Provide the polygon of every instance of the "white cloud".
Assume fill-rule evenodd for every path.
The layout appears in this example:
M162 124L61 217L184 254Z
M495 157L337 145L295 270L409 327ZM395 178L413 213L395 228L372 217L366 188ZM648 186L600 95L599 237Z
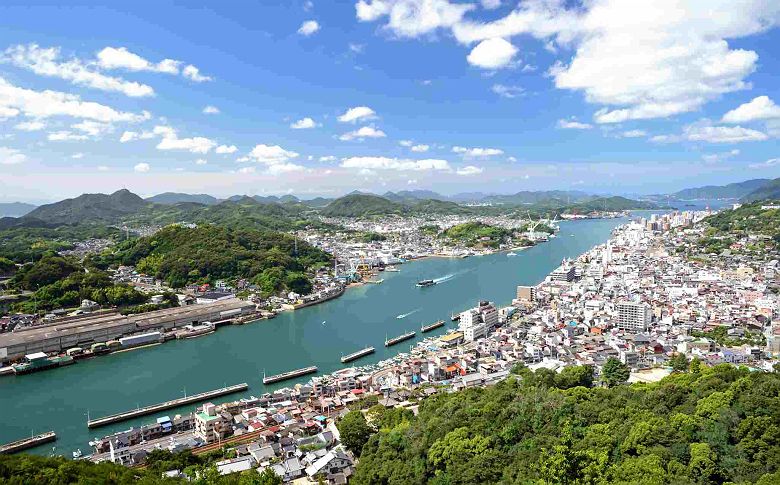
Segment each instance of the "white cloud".
M129 51L124 47L106 47L97 54L98 61L97 62L99 66L105 69L122 69L132 71L147 71L171 74L179 74L179 69L180 61L169 59L165 59L157 63L153 63L136 54Z
M422 152L426 152L429 150L430 146L425 144L418 144L410 147L411 151L420 153Z
M55 116L66 116L81 119L90 119L103 122L138 122L149 119L150 115L147 111L140 114L118 111L110 107L94 102L82 101L78 95L49 90L38 91L17 87L0 77L0 114L9 114L13 117L21 113L28 117L38 120Z
M410 147L414 145L414 142L410 140L401 140L400 142L399 140L399 145L406 147Z
M446 0L359 0L356 6L356 15L359 21L374 21L384 16L388 16L388 21L385 28L400 37L414 37L431 33L440 28L449 28L460 22L466 12L475 9L474 5L468 4L454 4Z
M47 139L50 141L83 141L89 138L87 135L74 133L70 131L63 130L63 131L52 132L47 135Z
M7 147L0 146L0 165L13 165L20 164L26 161L27 157L23 153L16 149Z
M485 39L473 48L467 57L467 61L473 65L485 69L497 69L509 66L518 50L514 45L502 38Z
M633 130L623 131L624 132L620 133L620 137L625 138L634 138L645 137L647 134L647 132L643 130L637 129Z
M156 148L160 150L179 150L188 151L192 153L204 154L209 152L213 148L217 146L216 142L208 138L203 137L179 138L176 132L173 128L166 126L156 126L152 132L162 137Z
M740 150L734 149L727 152L716 153L708 154L703 155L702 158L705 162L712 163L723 161L738 155L740 154Z
M243 167L239 169L238 168L238 173L243 174L253 174L256 172L256 168L254 167Z
M480 174L483 172L483 168L470 165L458 169L456 172L457 175L468 176Z
M754 141L762 141L769 138L765 133L759 131L738 126L712 126L695 124L689 126L684 129L684 138L690 141L699 141L713 143L736 143Z
M133 141L139 138L139 134L136 132L129 131L125 131L121 136L119 141L121 142L119 143L126 143L128 142Z
M38 131L42 130L46 127L46 123L38 120L31 120L33 121L20 122L13 127L18 130L27 131Z
M215 152L218 154L230 154L234 153L238 150L236 146L234 145L220 145L216 147Z
M134 166L134 171L140 173L144 173L149 172L151 168L149 164L147 163L139 163Z
M308 20L303 22L297 32L302 35L309 36L315 33L320 30L320 26L317 21L313 20Z
M728 112L723 116L722 121L728 123L742 123L754 121L780 118L780 107L776 104L767 96L759 96L747 103L741 105L735 109Z
M483 8L488 9L486 10L491 10L499 8L501 5L501 0L481 0L480 2Z
M355 122L359 120L367 120L372 119L376 117L375 111L370 108L366 106L358 106L349 109L343 114L338 117L338 121L343 122Z
M383 131L370 126L365 126L356 130L342 134L339 139L343 141L360 140L367 138L382 138L387 136Z
M450 168L448 161L439 159L432 159L416 160L381 157L365 156L367 157L350 157L342 160L341 167L348 168L353 168L365 170L386 170L409 171L420 171L449 170Z
M220 112L219 108L215 107L217 106L208 105L203 108L202 112L205 114L219 114Z
M319 159L320 162L331 162L336 160L336 157L334 156L323 156L319 157Z
M78 152L71 155L71 159L81 159L84 157L84 153Z
M296 121L290 124L290 128L295 129L307 129L314 128L318 125L313 119L309 117L304 118Z
M560 119L557 123L558 128L565 129L571 129L584 130L593 128L592 124L584 123L580 122L573 119L569 120Z
M205 159L197 159L195 162L196 165L205 165L209 162Z
M274 164L269 166L267 170L269 174L275 175L293 172L297 172L305 170L303 166L291 163L283 163L281 164Z
M470 148L458 146L454 146L452 149L453 152L461 154L466 157L473 158L481 158L499 155L501 155L505 152L503 150L495 148L484 148L478 147Z
M268 165L280 164L284 164L292 159L296 158L300 155L293 151L284 150L280 145L273 145L257 144L248 155L254 161Z
M114 126L109 123L103 123L90 120L85 120L81 122L73 125L72 124L71 128L78 130L92 137L97 137L114 131Z
M213 79L208 76L200 74L200 72L198 68L192 65L187 65L182 71L182 75L186 78L198 83L203 82L210 81Z
M749 165L750 167L751 168L758 169L774 167L780 165L780 158L772 158L774 159L769 159L764 162Z
M62 62L60 60L60 49L55 47L49 48L42 48L35 44L19 45L8 48L2 55L2 61L31 71L39 75L58 78L68 81L76 85L84 86L104 91L119 92L127 96L134 97L152 96L155 92L150 86L116 77L108 76L93 69L81 61L75 58Z
M350 51L357 54L363 53L365 49L365 44L349 43L348 46Z
M494 84L491 88L492 92L500 96L511 99L516 98L521 96L526 92L523 88L519 86L515 86L499 84Z

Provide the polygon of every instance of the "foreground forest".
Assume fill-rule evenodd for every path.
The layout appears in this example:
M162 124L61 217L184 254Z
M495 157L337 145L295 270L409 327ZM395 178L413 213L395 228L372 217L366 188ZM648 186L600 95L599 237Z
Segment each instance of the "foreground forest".
M369 412L367 425L354 411L346 419L347 441L362 454L352 483L359 484L624 484L780 484L780 374L754 372L724 364L709 369L694 362L690 371L666 377L661 383L589 387L588 368L572 368L561 375L545 369L534 373L520 368L521 379L510 378L490 388L436 395L421 402L419 415Z

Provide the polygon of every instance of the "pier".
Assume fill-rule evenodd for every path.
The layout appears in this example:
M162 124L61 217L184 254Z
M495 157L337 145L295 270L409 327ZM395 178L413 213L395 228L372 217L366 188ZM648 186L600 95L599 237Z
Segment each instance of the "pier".
M304 368L290 371L275 375L263 377L263 383L268 384L297 377L308 374L317 372L318 368L317 366L311 366Z
M46 443L55 441L57 438L54 431L50 431L27 438L0 445L0 454L9 454L21 451Z
M371 354L375 352L375 347L367 347L365 348L350 354L341 357L341 362L346 363L350 362L364 356Z
M420 331L424 333L433 330L442 326L445 324L444 320L439 320L435 322L426 326L422 326Z
M143 407L133 410L107 416L92 420L88 420L87 424L88 428L94 428L134 418L135 417L146 415L176 407L217 397L247 390L249 387L247 383L243 383L176 399L153 405Z
M413 338L417 333L413 331L411 331L385 341L385 347L389 347L396 344L409 339Z

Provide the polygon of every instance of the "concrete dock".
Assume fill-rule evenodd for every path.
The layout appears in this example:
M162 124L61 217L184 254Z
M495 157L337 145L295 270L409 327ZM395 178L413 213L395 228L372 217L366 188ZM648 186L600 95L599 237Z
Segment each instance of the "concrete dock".
M0 446L0 454L8 454L17 452L50 442L55 441L57 437L54 431L49 431L38 435L1 445Z
M133 410L115 414L87 421L88 428L94 428L122 421L168 409L225 395L247 390L249 387L247 383L239 384L176 399L153 405L143 407Z

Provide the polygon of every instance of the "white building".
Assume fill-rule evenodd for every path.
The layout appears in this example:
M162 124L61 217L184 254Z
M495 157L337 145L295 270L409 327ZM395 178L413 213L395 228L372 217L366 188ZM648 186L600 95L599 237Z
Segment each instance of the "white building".
M651 322L652 314L651 308L647 304L632 302L622 302L617 304L617 311L618 315L617 322L617 327L622 330L633 333L646 331Z
M499 323L499 313L493 304L487 301L480 301L478 306L460 313L459 326L459 330L463 332L465 341L472 341L487 336L488 331Z

